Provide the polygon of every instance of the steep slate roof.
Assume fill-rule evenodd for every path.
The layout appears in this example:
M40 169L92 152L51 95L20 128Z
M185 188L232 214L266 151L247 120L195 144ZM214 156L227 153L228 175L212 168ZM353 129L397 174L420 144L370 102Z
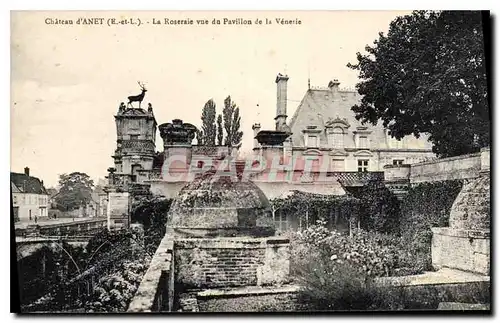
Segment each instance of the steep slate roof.
M371 149L385 149L389 148L387 143L384 129L381 122L375 126L368 124L362 125L361 122L355 119L355 115L351 107L359 103L362 97L355 91L351 91L343 90L333 91L329 88L314 88L307 91L291 119L289 125L293 134L292 137L293 146L305 146L303 131L308 126L317 126L317 129L323 130L320 134L320 146L327 146L327 137L325 131L325 125L329 120L340 119L346 119L349 125L348 134L345 138L345 147L355 147L353 132L357 127L365 126L373 132L370 135ZM432 149L431 144L427 141L427 137L423 136L419 139L412 136L408 136L403 139L403 147L418 149Z
M42 183L39 179L35 177L29 176L23 173L17 173L11 172L11 184L15 185L20 192L36 194L48 194L48 193Z

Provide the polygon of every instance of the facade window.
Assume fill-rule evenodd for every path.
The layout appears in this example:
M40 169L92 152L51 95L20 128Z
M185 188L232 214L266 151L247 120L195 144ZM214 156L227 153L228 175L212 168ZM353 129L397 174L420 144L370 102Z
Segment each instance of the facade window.
M369 160L358 160L358 172L368 172L368 168Z
M274 218L275 224L275 226L278 231L287 231L289 227L288 226L287 216L286 213L282 212L277 212L275 215L275 220Z
M359 139L359 148L368 148L368 137L366 136L360 136Z
M345 163L344 159L333 159L332 162L332 171L336 172L340 172L345 171Z
M316 136L308 135L306 137L306 146L309 147L319 147L318 139L320 139Z
M139 139L139 135L135 134L136 135L130 135L130 139L133 140L138 140Z
M337 127L333 129L332 138L332 142L333 148L342 149L344 148L344 134L342 129Z
M400 159L394 159L393 161L393 165L397 165L398 166L403 165L404 160Z

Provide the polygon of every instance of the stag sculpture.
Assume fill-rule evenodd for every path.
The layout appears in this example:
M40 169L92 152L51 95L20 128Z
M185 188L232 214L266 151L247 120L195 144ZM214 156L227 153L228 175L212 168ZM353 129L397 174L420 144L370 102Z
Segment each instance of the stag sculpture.
M129 96L128 99L129 100L127 104L127 106L132 105L132 102L139 102L139 109L141 106L141 104L147 91L144 85L139 82L138 83L141 88L141 94L134 96Z

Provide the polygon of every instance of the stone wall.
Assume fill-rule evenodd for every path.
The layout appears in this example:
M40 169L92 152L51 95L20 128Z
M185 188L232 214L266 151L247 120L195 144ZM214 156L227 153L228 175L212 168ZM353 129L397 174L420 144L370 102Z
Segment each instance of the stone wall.
M432 240L432 262L434 267L438 269L441 267L448 267L477 273L486 275L490 275L490 236L489 231L486 232L454 229L445 227L446 228L432 228L433 235Z
M288 239L276 238L220 238L216 240L206 239L195 239L175 240L175 263L176 283L182 284L187 288L205 288L279 284L285 283L288 278L289 268L289 256Z
M429 182L462 179L470 179L478 176L481 169L481 153L476 153L474 154L462 155L425 162L415 164L411 165L410 180L411 184L416 184L424 182Z

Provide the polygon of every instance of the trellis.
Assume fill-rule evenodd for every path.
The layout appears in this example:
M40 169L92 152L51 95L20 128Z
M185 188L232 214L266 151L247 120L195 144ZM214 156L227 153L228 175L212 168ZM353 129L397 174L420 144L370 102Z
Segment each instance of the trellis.
M275 220L276 212L279 211L285 211L290 213L288 214L296 215L299 220L299 227L302 227L302 222L309 223L309 217L312 212L316 212L321 219L331 215L331 210L339 210L342 215L349 215L349 219L345 219L349 222L349 232L355 226L359 226L359 210L360 200L349 194L340 196L332 195L327 195L308 193L300 191L291 191L293 193L284 198L277 198L270 200L272 210L273 220Z

